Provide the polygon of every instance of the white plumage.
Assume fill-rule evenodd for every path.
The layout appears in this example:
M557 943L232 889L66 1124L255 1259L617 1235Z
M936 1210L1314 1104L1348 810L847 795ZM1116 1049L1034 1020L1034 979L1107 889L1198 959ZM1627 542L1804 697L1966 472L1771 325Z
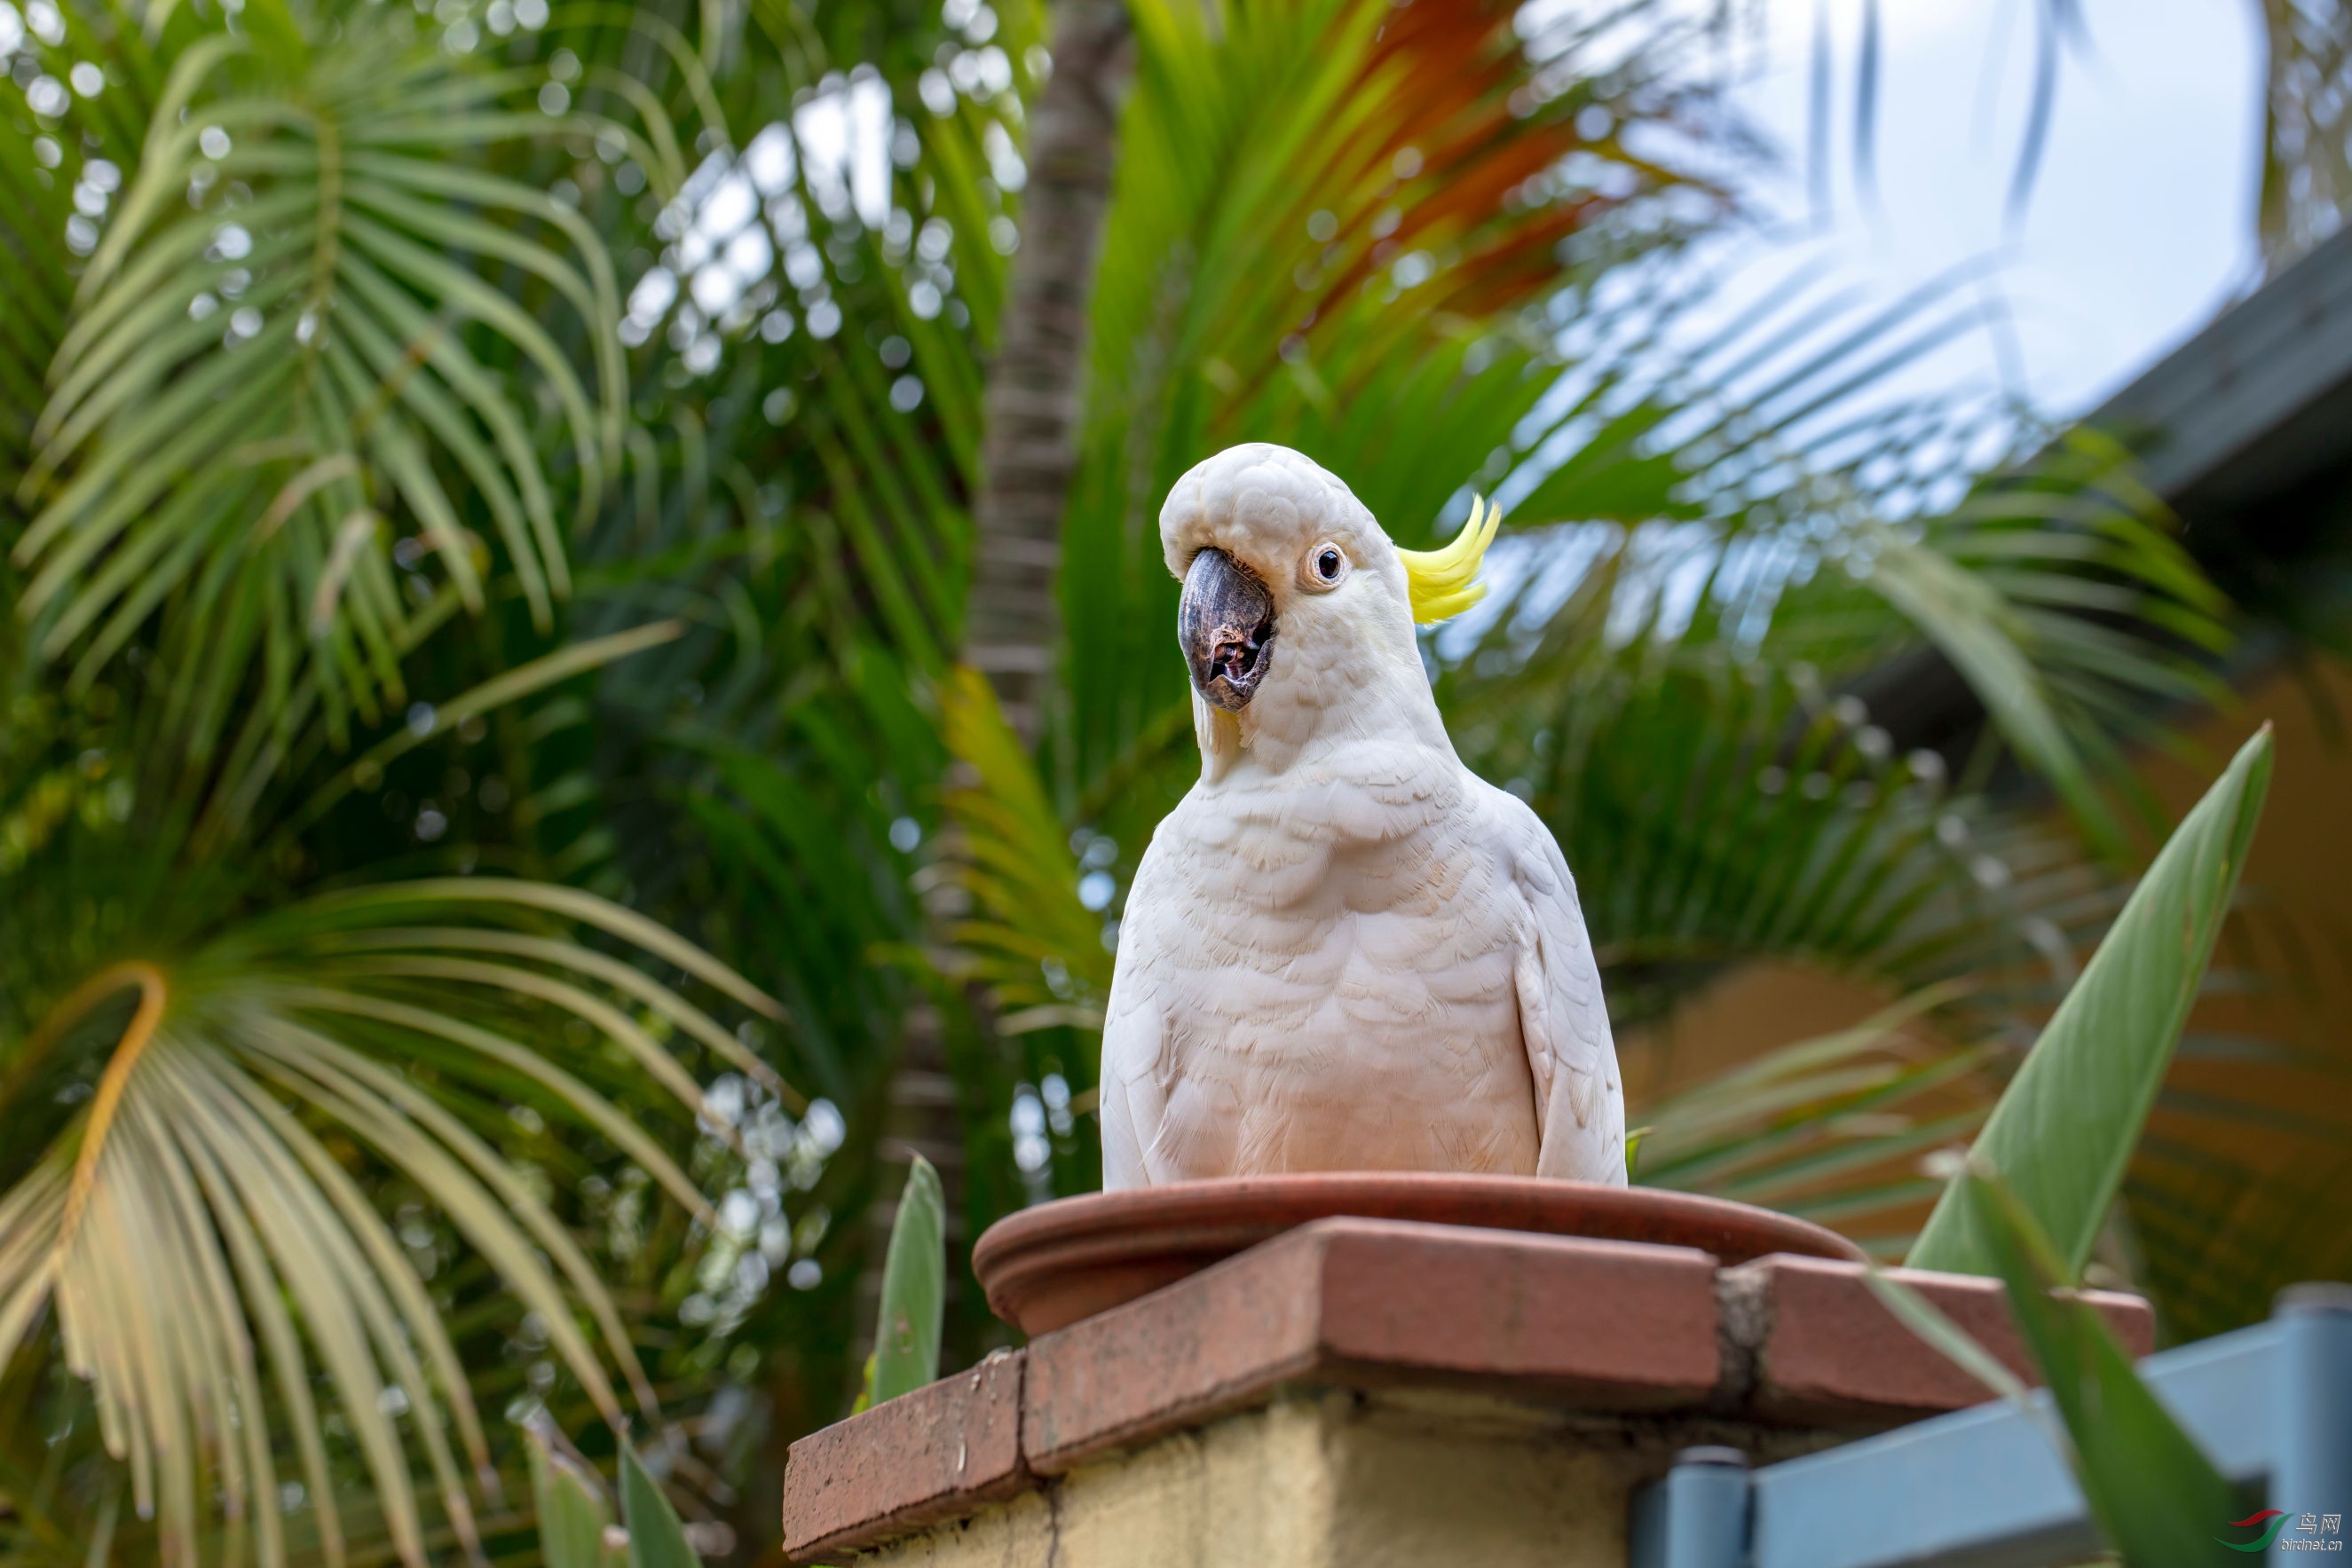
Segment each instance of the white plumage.
M1593 956L1570 875L1554 839L1526 804L1473 775L1453 751L1416 647L1408 562L1344 484L1293 450L1255 444L1224 451L1182 476L1161 510L1160 535L1169 569L1188 581L1185 627L1203 774L1153 834L1126 904L1104 1039L1101 1098L1107 1189L1255 1173L1362 1169L1488 1172L1623 1183L1624 1128L1619 1074ZM1263 639L1234 638L1233 604L1271 602ZM1428 612L1434 557L1412 557Z

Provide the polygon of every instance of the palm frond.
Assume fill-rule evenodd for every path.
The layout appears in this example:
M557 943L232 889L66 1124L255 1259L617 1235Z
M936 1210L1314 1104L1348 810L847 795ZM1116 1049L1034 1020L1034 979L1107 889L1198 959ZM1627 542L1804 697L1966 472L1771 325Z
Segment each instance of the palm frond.
M1779 1047L1705 1082L1628 1111L1644 1130L1633 1178L1642 1183L1738 1199L1811 1218L1853 1235L1880 1256L1899 1257L1941 1185L1929 1174L1969 1138L1990 1109L2002 1052L1995 1043L1956 1044L1948 1010L1965 990L1950 984L1916 992L1849 1030Z
M968 668L952 671L940 689L942 732L959 767L943 802L959 832L945 852L944 868L969 904L947 931L964 956L961 977L988 987L1001 1032L1012 1034L1060 1026L1098 1033L1112 967L1102 918L1080 902L1081 870L1066 829L984 680Z
M391 548L404 524L433 552L461 601L480 609L489 534L539 626L570 586L562 511L593 505L617 447L626 375L610 326L619 318L615 284L601 240L581 218L536 187L452 160L562 135L562 119L507 109L531 75L476 68L397 17L356 15L314 45L287 31L268 49L237 34L208 33L178 49L158 115L77 283L16 495L29 515L12 544L38 651L89 685L160 609L172 607L163 643L175 674L171 703L192 751L210 743L249 672L278 700L308 672L332 728L405 701L397 659L415 613ZM594 345L593 389L531 308L457 256L502 267L576 315ZM551 421L518 398L524 380L546 394Z
M732 997L772 1008L740 977L623 910L564 888L474 879L352 891L292 905L173 954L118 962L62 998L12 1053L15 1096L87 1086L74 1113L0 1205L0 1350L12 1354L46 1314L53 1317L68 1366L89 1381L110 1452L129 1463L139 1511L158 1517L166 1561L189 1561L215 1491L227 1518L253 1520L262 1561L284 1561L277 1498L281 1432L313 1500L328 1560L342 1554L324 1428L334 1423L356 1443L401 1559L422 1563L427 1511L411 1476L429 1474L435 1513L472 1550L476 1496L495 1501L499 1489L467 1369L444 1325L445 1305L360 1180L366 1171L396 1173L444 1216L546 1333L552 1352L608 1422L625 1420L622 1393L649 1419L659 1406L612 1291L527 1171L499 1148L510 1106L588 1128L708 1223L701 1190L615 1092L642 1072L666 1087L685 1121L717 1114L654 1031L676 1030L733 1062L744 1054L726 1030L677 992L562 935L572 921L650 940L651 950ZM565 1035L606 1044L564 1063L532 1041ZM448 957L451 951L498 951L501 964Z

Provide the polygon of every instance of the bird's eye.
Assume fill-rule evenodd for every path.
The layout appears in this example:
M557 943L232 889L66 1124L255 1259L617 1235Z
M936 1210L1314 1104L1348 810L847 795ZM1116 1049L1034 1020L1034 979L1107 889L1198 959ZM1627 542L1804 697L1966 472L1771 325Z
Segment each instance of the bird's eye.
M1344 551L1335 541L1326 539L1316 542L1298 560L1297 570L1298 586L1310 592L1321 592L1334 588L1347 577L1349 564Z

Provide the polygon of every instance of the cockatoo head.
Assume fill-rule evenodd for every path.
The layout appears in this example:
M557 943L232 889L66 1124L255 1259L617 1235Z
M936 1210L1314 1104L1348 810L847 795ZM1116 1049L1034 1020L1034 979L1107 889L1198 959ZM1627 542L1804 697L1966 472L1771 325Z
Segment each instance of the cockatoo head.
M1236 716L1255 705L1324 710L1406 677L1425 706L1428 693L1412 627L1454 614L1484 596L1477 568L1496 525L1491 509L1479 503L1460 536L1444 549L1429 552L1400 550L1344 483L1297 451L1266 443L1229 448L1192 467L1174 486L1160 513L1160 532L1166 563L1183 584L1178 632L1195 690L1205 704Z

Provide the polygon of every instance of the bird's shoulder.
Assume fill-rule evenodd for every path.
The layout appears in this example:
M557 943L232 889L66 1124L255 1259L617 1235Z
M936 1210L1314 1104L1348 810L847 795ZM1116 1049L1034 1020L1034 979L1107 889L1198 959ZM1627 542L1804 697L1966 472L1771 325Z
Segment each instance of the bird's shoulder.
M1137 868L1129 887L1129 903L1139 898L1147 898L1166 881L1171 870L1171 860L1181 852L1177 845L1183 836L1181 828L1175 825L1189 800L1189 796L1156 824L1137 863Z
M1465 814L1477 824L1478 837L1498 853L1510 875L1532 901L1561 901L1571 912L1579 908L1575 883L1555 835L1528 802L1464 768L1470 782L1465 791Z
M1529 804L1509 792L1481 782L1474 796L1488 833L1505 863L1506 876L1525 905L1528 940L1521 981L1522 1020L1531 1052L1544 1062L1563 1062L1579 1073L1601 1071L1613 1053L1595 955L1574 880L1557 839ZM1549 1074L1538 1067L1539 1089Z
M1115 969L1119 978L1148 967L1163 947L1184 945L1187 931L1202 915L1202 846L1198 821L1197 789L1187 795L1158 823L1139 859L1121 916Z

